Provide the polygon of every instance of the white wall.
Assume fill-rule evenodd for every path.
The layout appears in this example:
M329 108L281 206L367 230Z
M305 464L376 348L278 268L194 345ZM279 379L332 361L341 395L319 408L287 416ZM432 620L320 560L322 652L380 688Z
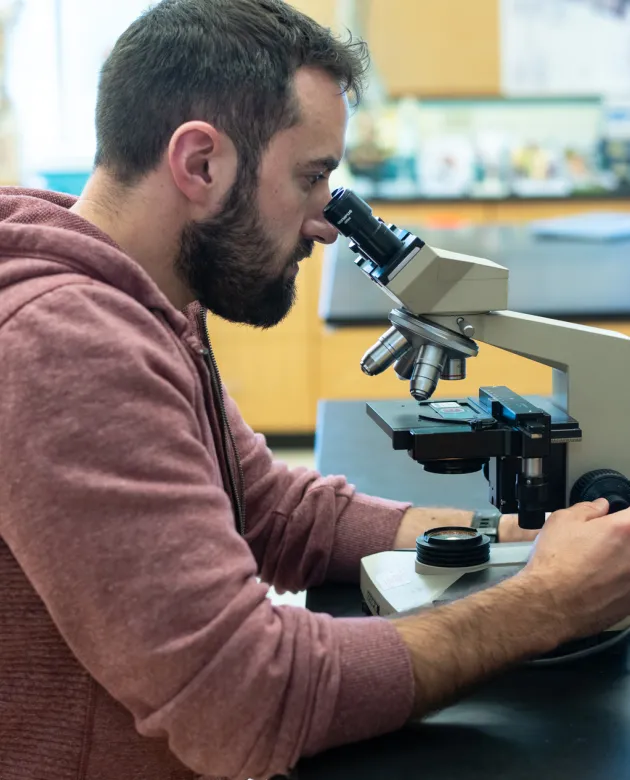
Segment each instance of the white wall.
M9 40L8 55L8 89L18 115L23 179L27 180L35 171L51 167L64 167L90 169L95 149L94 114L99 70L118 35L149 5L147 0L21 0L21 6Z

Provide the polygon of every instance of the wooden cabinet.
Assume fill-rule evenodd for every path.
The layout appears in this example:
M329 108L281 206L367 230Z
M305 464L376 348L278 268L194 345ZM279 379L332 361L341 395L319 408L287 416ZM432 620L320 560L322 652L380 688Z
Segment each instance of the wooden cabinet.
M267 432L310 432L313 428L313 351L313 343L303 334L299 335L285 331L265 331L243 328L230 333L229 337L213 337L214 348L224 383L246 421L257 430Z
M597 199L559 200L518 200L499 201L449 201L407 202L397 203L389 201L372 200L370 204L374 214L387 222L392 222L402 225L423 225L441 227L457 227L467 224L517 223L540 219L568 216L588 212L608 212L615 211L630 212L630 199L608 200Z
M390 94L394 96L433 96L494 95L500 92L500 67L499 0L372 0L366 37L369 43L374 65Z
M284 321L274 328L263 330L227 322L213 315L208 316L208 328L223 381L245 419L255 430L274 434L311 433L315 427L318 392L318 362L320 322L317 313L323 251L319 247L312 258L303 261L298 278L298 296L294 308Z
M597 211L601 212L622 211L626 212L630 211L630 200L616 200L612 201L592 200L563 201L556 202L550 201L512 201L489 203L485 206L488 222L514 223L547 218L568 216L577 214Z
M324 399L364 399L409 398L409 383L398 379L391 368L377 377L368 377L361 372L359 364L362 356L376 341L384 331L384 328L343 328L336 330L328 330L322 337L320 355L320 392ZM526 359L481 343L479 355L467 361L467 379L460 381L440 381L434 397L463 397L476 394L480 386L506 384L523 393L530 394L545 394L551 391L551 369Z
M338 17L338 0L290 0L290 4L311 17L324 26L335 28Z
M470 224L480 224L488 221L489 211L483 203L447 201L443 203L435 202L417 203L419 202L397 203L378 201L372 201L371 205L375 216L379 217L388 223L393 223L400 226L423 225L432 227L453 228Z
M398 379L391 368L378 377L368 377L361 372L359 364L362 356L376 341L385 328L343 328L336 330L328 330L322 337L320 353L320 391L324 399L371 400L394 398L409 398L409 383ZM552 387L552 370L548 367L480 342L478 357L467 360L467 379L460 381L440 381L434 397L465 397L477 394L480 386L507 385L519 393L527 395L550 394ZM630 322L617 321L604 323L585 322L585 324L630 335Z
M429 96L494 95L500 92L500 61L499 0L355 0L356 4L365 5L366 12L360 14L366 27L359 33L368 41L374 66L389 93L394 96L409 95ZM339 29L341 19L341 0L291 0L291 4L326 26Z
M376 377L369 377L361 371L360 362L363 355L376 341L387 328L383 327L353 327L334 329L327 328L323 330L320 341L319 360L319 391L322 399L375 399L403 397L408 393L408 384L398 380L394 372L389 370Z

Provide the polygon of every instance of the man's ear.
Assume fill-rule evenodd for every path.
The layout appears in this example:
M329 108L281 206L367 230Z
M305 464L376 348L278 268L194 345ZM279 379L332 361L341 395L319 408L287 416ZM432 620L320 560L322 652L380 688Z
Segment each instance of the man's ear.
M181 125L174 133L168 146L168 161L175 184L192 207L191 218L206 218L219 210L227 193L235 181L238 164L237 154L234 145L227 135L219 131L213 125L200 121L192 121Z

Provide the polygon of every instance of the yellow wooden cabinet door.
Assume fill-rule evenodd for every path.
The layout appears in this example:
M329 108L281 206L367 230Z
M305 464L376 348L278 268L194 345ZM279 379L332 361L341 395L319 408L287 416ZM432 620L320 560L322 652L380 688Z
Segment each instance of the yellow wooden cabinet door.
M499 0L369 0L371 8L366 36L375 66L390 94L396 96L414 95L430 96L494 95L500 93L500 69Z
M322 25L333 28L336 26L338 15L338 0L290 0L289 4L306 14Z
M457 227L469 224L480 224L488 221L488 212L485 204L465 202L448 202L442 203L428 202L395 203L383 201L375 201L370 203L374 215L387 223L393 223L399 226L414 226Z
M322 336L320 358L320 391L322 399L364 399L409 398L409 382L398 380L392 367L377 377L369 377L363 374L360 368L361 357L385 330L385 326L381 328L342 328L325 332ZM507 385L517 392L524 394L548 394L551 390L551 370L547 367L488 345L480 344L479 355L467 361L467 379L459 381L440 381L434 397L464 397L477 394L480 386L489 385Z
M366 399L409 398L409 383L398 379L391 367L378 377L369 377L363 374L359 365L362 356L376 341L386 328L344 328L325 332L322 337L320 357L321 395L323 399ZM467 379L460 381L440 381L434 397L465 397L477 394L480 386L506 385L521 395L546 395L551 393L552 373L549 367L479 342L479 356L467 360ZM630 335L630 320L607 322L584 322L584 324Z
M320 377L319 391L321 399L372 399L404 397L408 392L408 384L399 380L391 369L376 377L368 377L361 371L360 362L363 355L386 329L386 327L368 328L350 328L326 329L322 332L320 344L319 378Z
M367 28L361 32L369 46L374 65L391 95L494 95L500 92L499 0L355 0L367 7ZM291 0L291 4L325 26L340 30L340 0Z
M236 402L245 421L258 432L285 434L311 432L315 427L315 401L313 391L314 376L311 351L312 343L305 335L286 333L272 330L264 331L243 327L237 329L228 336L224 334L213 339L215 353L223 381L229 393Z
M568 216L591 212L630 211L630 202L619 200L612 201L602 200L557 200L553 201L513 201L499 202L487 205L489 221L504 223L516 223L534 220Z
M289 434L314 431L316 416L317 394L317 366L318 330L317 303L321 270L321 249L317 248L312 258L302 261L298 278L298 294L295 306L285 320L277 326L266 330L231 323L213 315L207 316L210 336L223 381L248 424L256 430L266 433Z

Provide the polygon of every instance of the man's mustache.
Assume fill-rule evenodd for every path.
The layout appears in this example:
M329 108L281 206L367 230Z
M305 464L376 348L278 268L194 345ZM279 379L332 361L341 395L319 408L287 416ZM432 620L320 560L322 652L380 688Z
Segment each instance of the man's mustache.
M290 265L310 257L312 255L314 248L314 240L302 239L298 244L288 263Z

